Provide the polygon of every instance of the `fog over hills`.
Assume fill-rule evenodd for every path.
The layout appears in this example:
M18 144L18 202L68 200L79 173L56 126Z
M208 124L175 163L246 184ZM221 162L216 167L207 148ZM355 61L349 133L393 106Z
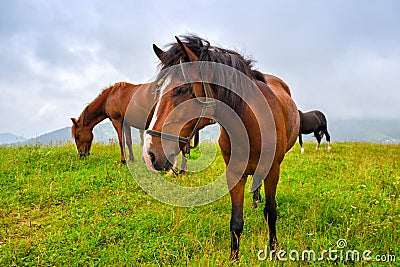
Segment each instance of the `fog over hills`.
M354 141L359 142L390 143L400 143L400 120L363 120L334 120L328 121L328 129L330 133L332 142ZM34 145L38 144L47 145L58 145L73 141L70 127L66 127L41 135L35 138L28 139L8 133L4 133L0 134L0 145ZM111 123L107 121L96 126L93 131L95 142L106 143L117 141L117 134ZM219 125L212 125L203 129L200 134L201 141L217 141L219 134ZM137 129L132 128L132 138L134 143L140 143L139 132ZM311 135L303 136L305 141L313 141L316 139Z

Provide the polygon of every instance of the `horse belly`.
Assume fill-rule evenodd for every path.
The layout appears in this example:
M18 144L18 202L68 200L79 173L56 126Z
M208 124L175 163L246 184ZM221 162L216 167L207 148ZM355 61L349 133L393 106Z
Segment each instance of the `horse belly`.
M301 133L304 134L310 134L317 130L320 124L318 117L317 117L313 115L303 114L304 117L302 121L301 129Z

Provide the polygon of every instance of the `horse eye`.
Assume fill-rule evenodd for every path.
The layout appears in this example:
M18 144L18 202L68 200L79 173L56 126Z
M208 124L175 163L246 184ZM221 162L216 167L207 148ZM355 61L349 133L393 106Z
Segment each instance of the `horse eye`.
M76 135L76 140L79 140L80 138L80 134Z
M176 95L183 95L187 93L189 89L186 87L179 87L176 91Z

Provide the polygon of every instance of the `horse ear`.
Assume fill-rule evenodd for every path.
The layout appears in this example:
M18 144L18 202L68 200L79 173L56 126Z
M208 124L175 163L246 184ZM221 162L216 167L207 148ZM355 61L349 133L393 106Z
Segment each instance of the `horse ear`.
M199 60L197 56L195 55L193 51L191 51L185 44L184 45L176 35L175 37L181 49L182 56L184 56L189 62L192 61L197 61Z
M75 126L76 127L78 127L78 124L76 119L75 118L71 118L71 120Z
M157 46L158 45L153 44L153 49L158 58L161 60L162 63L165 55L165 52Z

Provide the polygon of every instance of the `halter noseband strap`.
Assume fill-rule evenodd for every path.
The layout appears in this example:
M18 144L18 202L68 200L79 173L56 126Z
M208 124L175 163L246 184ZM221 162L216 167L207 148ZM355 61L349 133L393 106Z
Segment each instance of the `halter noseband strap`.
M167 139L167 140L179 142L187 144L186 145L186 153L189 154L190 154L190 139L192 138L186 138L175 135L165 133L153 130L148 130L145 132L153 136L159 137L163 139Z
M201 122L205 115L207 108L215 108L216 103L213 97L212 92L210 85L202 80L203 88L205 95L205 101L201 101L195 94L192 84L186 77L182 63L182 57L180 60L180 67L186 84L189 84L190 89L192 90L194 95L197 102L202 105L202 109L199 117L191 133L187 138L176 135L168 134L153 130L147 130L147 133L153 136L159 137L165 139L182 143L185 143L186 147L186 151L185 151L184 155L190 155L190 149L194 147L190 147L190 141L194 136L198 130Z

